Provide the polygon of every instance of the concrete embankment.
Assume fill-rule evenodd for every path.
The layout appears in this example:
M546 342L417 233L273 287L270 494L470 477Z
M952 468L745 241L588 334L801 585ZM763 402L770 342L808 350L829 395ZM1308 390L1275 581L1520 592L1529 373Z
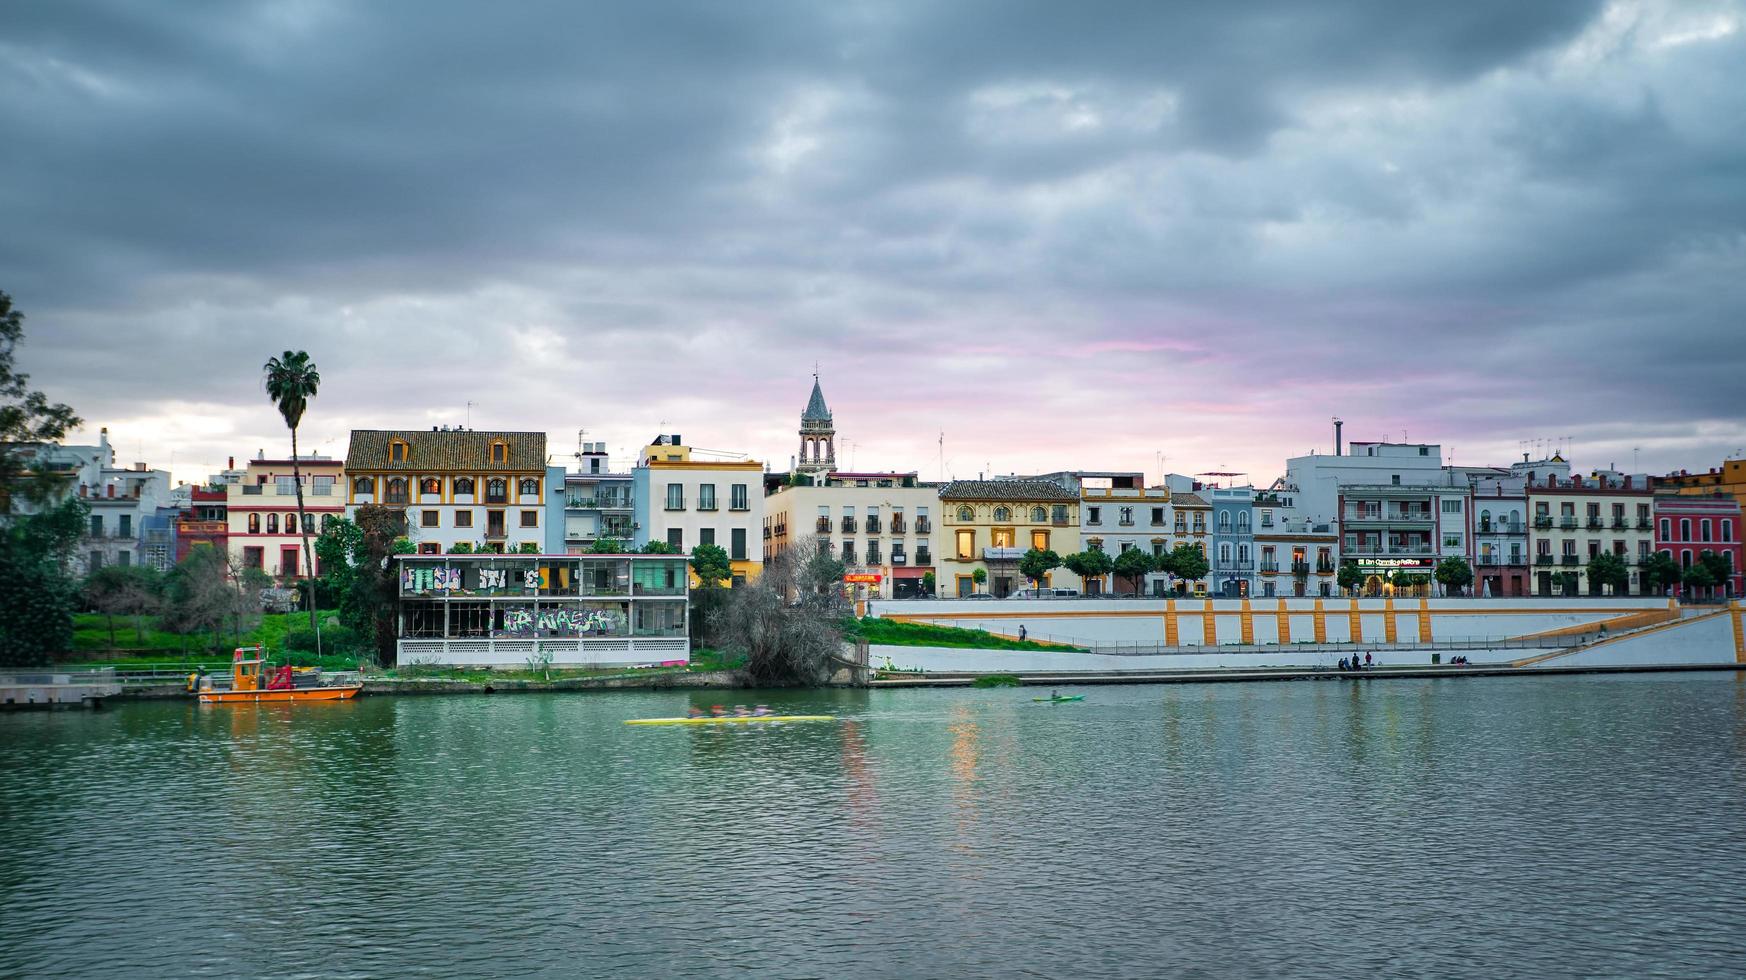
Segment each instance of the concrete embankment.
M1746 670L1746 664L1598 665L1582 666L1558 666L1540 667L1482 666L1419 668L1375 668L1356 672L1320 669L1094 672L1037 673L1014 675L1020 685L1057 687L1118 684L1169 684L1324 680L1365 682L1404 679L1502 677L1520 677L1574 674ZM980 675L958 674L930 674L915 676L876 678L870 686L877 688L971 687Z

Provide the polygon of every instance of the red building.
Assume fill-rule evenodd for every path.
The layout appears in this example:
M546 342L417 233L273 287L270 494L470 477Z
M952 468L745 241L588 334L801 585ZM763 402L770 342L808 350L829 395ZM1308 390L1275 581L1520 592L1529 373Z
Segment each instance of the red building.
M1746 568L1742 551L1742 516L1740 504L1731 496L1718 494L1714 496L1677 495L1657 495L1654 501L1655 523L1655 549L1672 557L1682 570L1691 568L1706 553L1722 554L1727 558L1732 574L1715 588L1718 595L1738 596L1742 594L1742 573Z
M228 553L229 530L228 525L227 493L222 487L206 488L195 487L192 491L191 506L179 514L176 519L175 560L181 562L195 545L202 544L212 545L222 553Z

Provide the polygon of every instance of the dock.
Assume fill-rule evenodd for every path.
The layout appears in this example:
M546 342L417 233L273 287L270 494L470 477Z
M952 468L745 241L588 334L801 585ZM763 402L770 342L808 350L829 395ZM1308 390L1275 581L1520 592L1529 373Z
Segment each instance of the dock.
M0 674L0 710L40 710L70 708L96 709L102 706L104 699L121 694L121 684L103 672L72 673L26 673Z

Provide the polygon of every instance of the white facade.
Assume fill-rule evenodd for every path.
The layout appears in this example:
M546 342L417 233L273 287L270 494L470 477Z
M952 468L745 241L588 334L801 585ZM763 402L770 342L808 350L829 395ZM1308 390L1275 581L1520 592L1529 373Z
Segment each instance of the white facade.
M1428 486L1466 484L1464 480L1458 481L1443 470L1440 445L1434 444L1401 444L1353 442L1344 456L1311 455L1288 459L1286 482L1295 487L1297 515L1316 523L1339 521L1339 499L1342 486L1353 485L1373 486L1388 485Z
M763 471L762 463L647 459L633 471L634 543L639 547L651 541L663 541L685 554L701 544L713 544L727 551L736 577L755 578L762 566L761 534L764 516Z
M857 598L909 596L919 591L921 577L933 569L933 558L937 553L938 485L917 482L914 474L868 474L821 474L828 486L785 486L765 499L763 552L767 561L807 538L817 538L845 563L846 575L879 576L878 582L853 582Z

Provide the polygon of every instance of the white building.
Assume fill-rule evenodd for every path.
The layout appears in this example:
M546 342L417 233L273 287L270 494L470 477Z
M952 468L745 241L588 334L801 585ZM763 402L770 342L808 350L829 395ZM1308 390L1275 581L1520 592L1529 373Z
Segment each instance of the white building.
M585 554L603 537L630 541L633 537L633 482L631 473L611 473L605 442L584 442L578 456L579 470L564 474L562 526L553 530L560 536L557 540L548 540L547 552Z
M842 561L856 598L912 598L924 594L923 578L933 571L935 520L939 509L938 484L921 482L915 473L831 473L808 476L816 485L784 485L765 499L764 554L767 562L806 538L817 538Z
M241 481L225 486L225 511L228 524L228 547L233 558L246 567L257 568L283 581L306 577L308 566L303 553L305 531L312 549L315 537L335 518L345 513L343 463L325 456L299 456L294 467L291 459L272 460L261 458L248 461ZM297 503L299 475L304 499L304 523L300 528Z
M75 553L73 571L84 575L106 564L126 565L147 564L163 567L166 550L148 542L148 538L167 529L174 496L169 474L139 462L130 467L117 467L107 428L101 428L97 446L42 444L27 448L30 470L56 475L60 493L77 494L89 507L88 525ZM18 514L31 513L38 509L29 501L15 498L9 504Z
M644 450L642 462L633 470L633 543L639 547L658 540L686 555L700 544L714 544L728 552L735 585L756 578L762 571L762 548L760 542L764 514L763 463L747 460L697 460L677 435L661 435Z

